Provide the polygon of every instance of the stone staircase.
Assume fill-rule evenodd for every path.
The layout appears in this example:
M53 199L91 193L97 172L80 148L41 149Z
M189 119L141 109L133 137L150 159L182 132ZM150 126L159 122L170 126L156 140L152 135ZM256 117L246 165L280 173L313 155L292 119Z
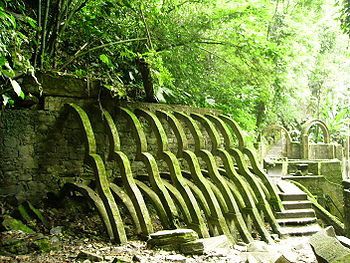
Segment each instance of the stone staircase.
M306 235L311 235L322 229L318 224L315 212L312 208L312 203L307 199L307 195L292 183L282 180L280 180L277 184L280 191L279 196L281 197L282 203L285 209L283 212L278 212L276 215L277 221L281 228L281 233L284 235L293 235L297 236Z

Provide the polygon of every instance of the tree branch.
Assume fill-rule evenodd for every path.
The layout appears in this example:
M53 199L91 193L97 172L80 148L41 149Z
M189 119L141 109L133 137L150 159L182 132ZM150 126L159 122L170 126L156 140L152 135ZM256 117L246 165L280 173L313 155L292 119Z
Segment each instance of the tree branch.
M99 49L102 49L109 46L115 45L132 42L141 41L147 40L147 38L134 38L136 39L119 40L121 41L112 42L98 46L92 48L84 52L78 52L84 48L82 48L77 52L75 54L71 59L62 66L61 67L59 70L61 70L63 69L72 62L79 57L83 56L86 54ZM85 48L84 45L83 47Z

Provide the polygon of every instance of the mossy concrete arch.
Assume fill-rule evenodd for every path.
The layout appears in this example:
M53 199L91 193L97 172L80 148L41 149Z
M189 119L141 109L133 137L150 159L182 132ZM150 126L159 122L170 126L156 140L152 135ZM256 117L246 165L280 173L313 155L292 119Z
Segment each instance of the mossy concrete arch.
M188 179L190 178L195 182L193 183L188 180L184 180L190 188L192 190L202 206L204 211L212 234L216 234L217 231L224 234L233 241L233 236L230 232L217 199L210 186L207 179L203 176L198 159L194 152L188 150L187 139L182 124L172 113L161 111L156 111L156 115L160 118L168 122L177 139L178 149L177 156L187 162L190 172L182 171L182 174L186 174ZM197 146L200 141L197 137ZM204 203L203 198L207 199Z
M237 138L238 142L238 147L239 149L243 149L245 147L245 143L243 134L237 122L233 120L233 119L226 115L219 115L219 119L220 117L227 125L232 131L235 137Z
M141 161L146 167L148 175L148 179L153 190L159 197L164 208L169 218L169 221L172 222L178 217L176 206L163 182L159 172L158 166L154 156L147 151L147 140L141 124L137 117L132 111L128 109L123 107L119 107L117 112L119 116L125 118L135 138L136 150L135 156L137 160Z
M89 118L86 112L79 106L72 103L67 105L67 107L72 110L73 113L77 114L78 118L83 129L86 145L86 163L92 167L95 176L95 180L97 184L97 192L100 197L107 212L113 233L113 237L111 236L109 237L114 240L120 243L125 243L127 240L123 222L120 215L119 210L115 202L114 198L110 189L109 182L106 173L105 167L102 159L96 152L96 141L93 129Z
M221 130L223 132L227 130L222 128L226 125L221 119L217 119L217 122L212 122L207 118L202 115L198 114L191 114L192 117L197 120L200 124L204 126L208 133L212 142L213 149L212 150L213 154L222 159L226 173L231 175L230 177L237 181L235 182L241 186L242 182L239 180L237 180L237 174L235 174L235 170L234 165L232 161L233 159L227 151L222 147L218 147L220 140L220 138L218 130ZM252 207L250 215L254 221L254 225L261 235L266 241L271 242L271 239L269 234L265 228L263 221L260 217L256 209L253 201L251 201L251 197L248 192L243 190L241 193L247 201L247 206ZM259 186L254 188L254 192L260 191L261 185L257 185ZM216 124L221 127L218 129L216 128ZM227 135L223 135L224 138L230 137ZM255 186L251 181L249 187L250 189L250 185ZM211 119L215 120L216 119L213 115ZM269 211L268 207L266 207L265 211ZM242 187L240 188L247 189L247 187ZM269 206L266 203L265 206Z
M208 175L215 184L219 189L224 198L228 208L228 212L225 214L229 222L229 226L235 226L238 230L242 238L248 243L252 238L244 221L243 218L233 194L232 193L226 182L219 172L218 166L214 156L211 152L205 149L201 138L203 137L200 129L195 120L190 116L184 113L178 112L174 112L175 116L183 121L189 129L195 141L195 153L197 157L202 159L205 163L207 167L208 171ZM209 124L207 132L210 136L214 136L216 142L212 142L212 146L213 150L216 150L220 139L217 132L216 133L214 129L210 130L208 129L213 128ZM194 114L190 114L200 120L205 119L204 115ZM229 220L234 220L232 225ZM230 219L229 216L233 216Z
M129 196L137 214L139 224L140 224L143 233L146 237L153 232L153 229L150 216L147 209L146 205L140 191L137 186L134 180L131 169L130 163L128 157L124 153L120 151L120 141L118 131L113 119L109 113L105 110L102 110L105 122L109 132L110 144L110 152L109 154L110 158L118 164L119 169L123 184L123 187ZM117 186L113 186L116 191L113 192L118 192L119 188Z
M317 119L313 119L315 120L310 120L305 123L302 127L302 131L301 138L302 149L303 159L309 159L309 134L311 127L316 126L320 127L322 131L323 135L323 141L326 145L330 143L330 135L329 130L326 124L326 123L321 120Z
M160 121L156 115L152 112L142 109L134 109L135 113L139 116L144 118L148 123L151 127L157 139L158 153L158 159L165 161L165 162L170 173L172 183L175 185L176 190L180 192L183 198L188 209L183 209L182 213L188 211L191 214L184 216L187 218L191 218L191 222L190 227L194 228L201 237L209 237L209 233L206 228L204 220L199 206L193 194L190 189L187 185L182 175L180 165L178 160L176 156L169 150L167 136L163 127ZM167 187L169 191L173 189Z
M283 132L286 143L285 150L285 157L286 157L290 156L292 139L290 134L288 130L284 127L280 125L276 124L274 124L267 126L264 130L263 128L262 134L263 138L265 138L269 136L272 133L276 131Z

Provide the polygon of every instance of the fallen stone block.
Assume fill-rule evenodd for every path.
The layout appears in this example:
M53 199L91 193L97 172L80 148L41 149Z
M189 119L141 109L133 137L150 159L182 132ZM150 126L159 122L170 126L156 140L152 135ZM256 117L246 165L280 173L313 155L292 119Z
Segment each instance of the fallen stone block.
M173 230L167 230L159 231L150 235L150 239L147 241L147 245L152 248L152 247L156 247L161 248L165 250L174 250L176 251L180 249L180 245L185 243L194 241L198 240L198 234L194 231L190 229L177 229Z
M80 251L77 257L77 259L85 260L86 259L91 261L92 262L96 262L103 261L103 257L101 256L88 251L83 250L81 251Z
M173 230L164 230L153 233L150 236L151 239L156 239L173 238L181 238L188 241L192 241L198 239L198 235L194 230L190 229L177 229Z
M187 255L191 254L195 254L200 255L204 253L204 243L199 240L195 240L197 241L188 242L180 245L180 250L183 254L187 254Z
M230 242L226 236L225 235L221 235L219 236L199 239L195 241L184 243L180 245L180 251L184 254L199 254L208 253L211 251L217 250L219 248L229 248L230 246Z
M310 244L313 250L315 255L318 262L325 263L333 263L350 262L350 249L342 245L329 228L328 230L323 230L318 232L310 237Z
M166 257L166 261L177 263L185 263L186 261L186 257L185 257L181 255L170 255Z

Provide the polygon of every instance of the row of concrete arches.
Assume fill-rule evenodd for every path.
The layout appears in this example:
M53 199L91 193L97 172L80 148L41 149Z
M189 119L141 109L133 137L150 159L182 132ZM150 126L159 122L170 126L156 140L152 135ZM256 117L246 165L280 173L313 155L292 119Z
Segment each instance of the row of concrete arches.
M313 119L306 122L302 127L299 141L293 140L293 139L289 131L283 126L274 124L269 126L263 130L262 134L264 138L265 138L277 131L281 133L285 141L285 150L284 148L285 156L294 159L310 159L310 146L311 144L309 136L313 127L318 127L322 133L322 142L326 148L327 147L330 146L330 133L328 128L326 124L321 120L317 119ZM327 155L325 159L334 158L334 154L331 153Z

